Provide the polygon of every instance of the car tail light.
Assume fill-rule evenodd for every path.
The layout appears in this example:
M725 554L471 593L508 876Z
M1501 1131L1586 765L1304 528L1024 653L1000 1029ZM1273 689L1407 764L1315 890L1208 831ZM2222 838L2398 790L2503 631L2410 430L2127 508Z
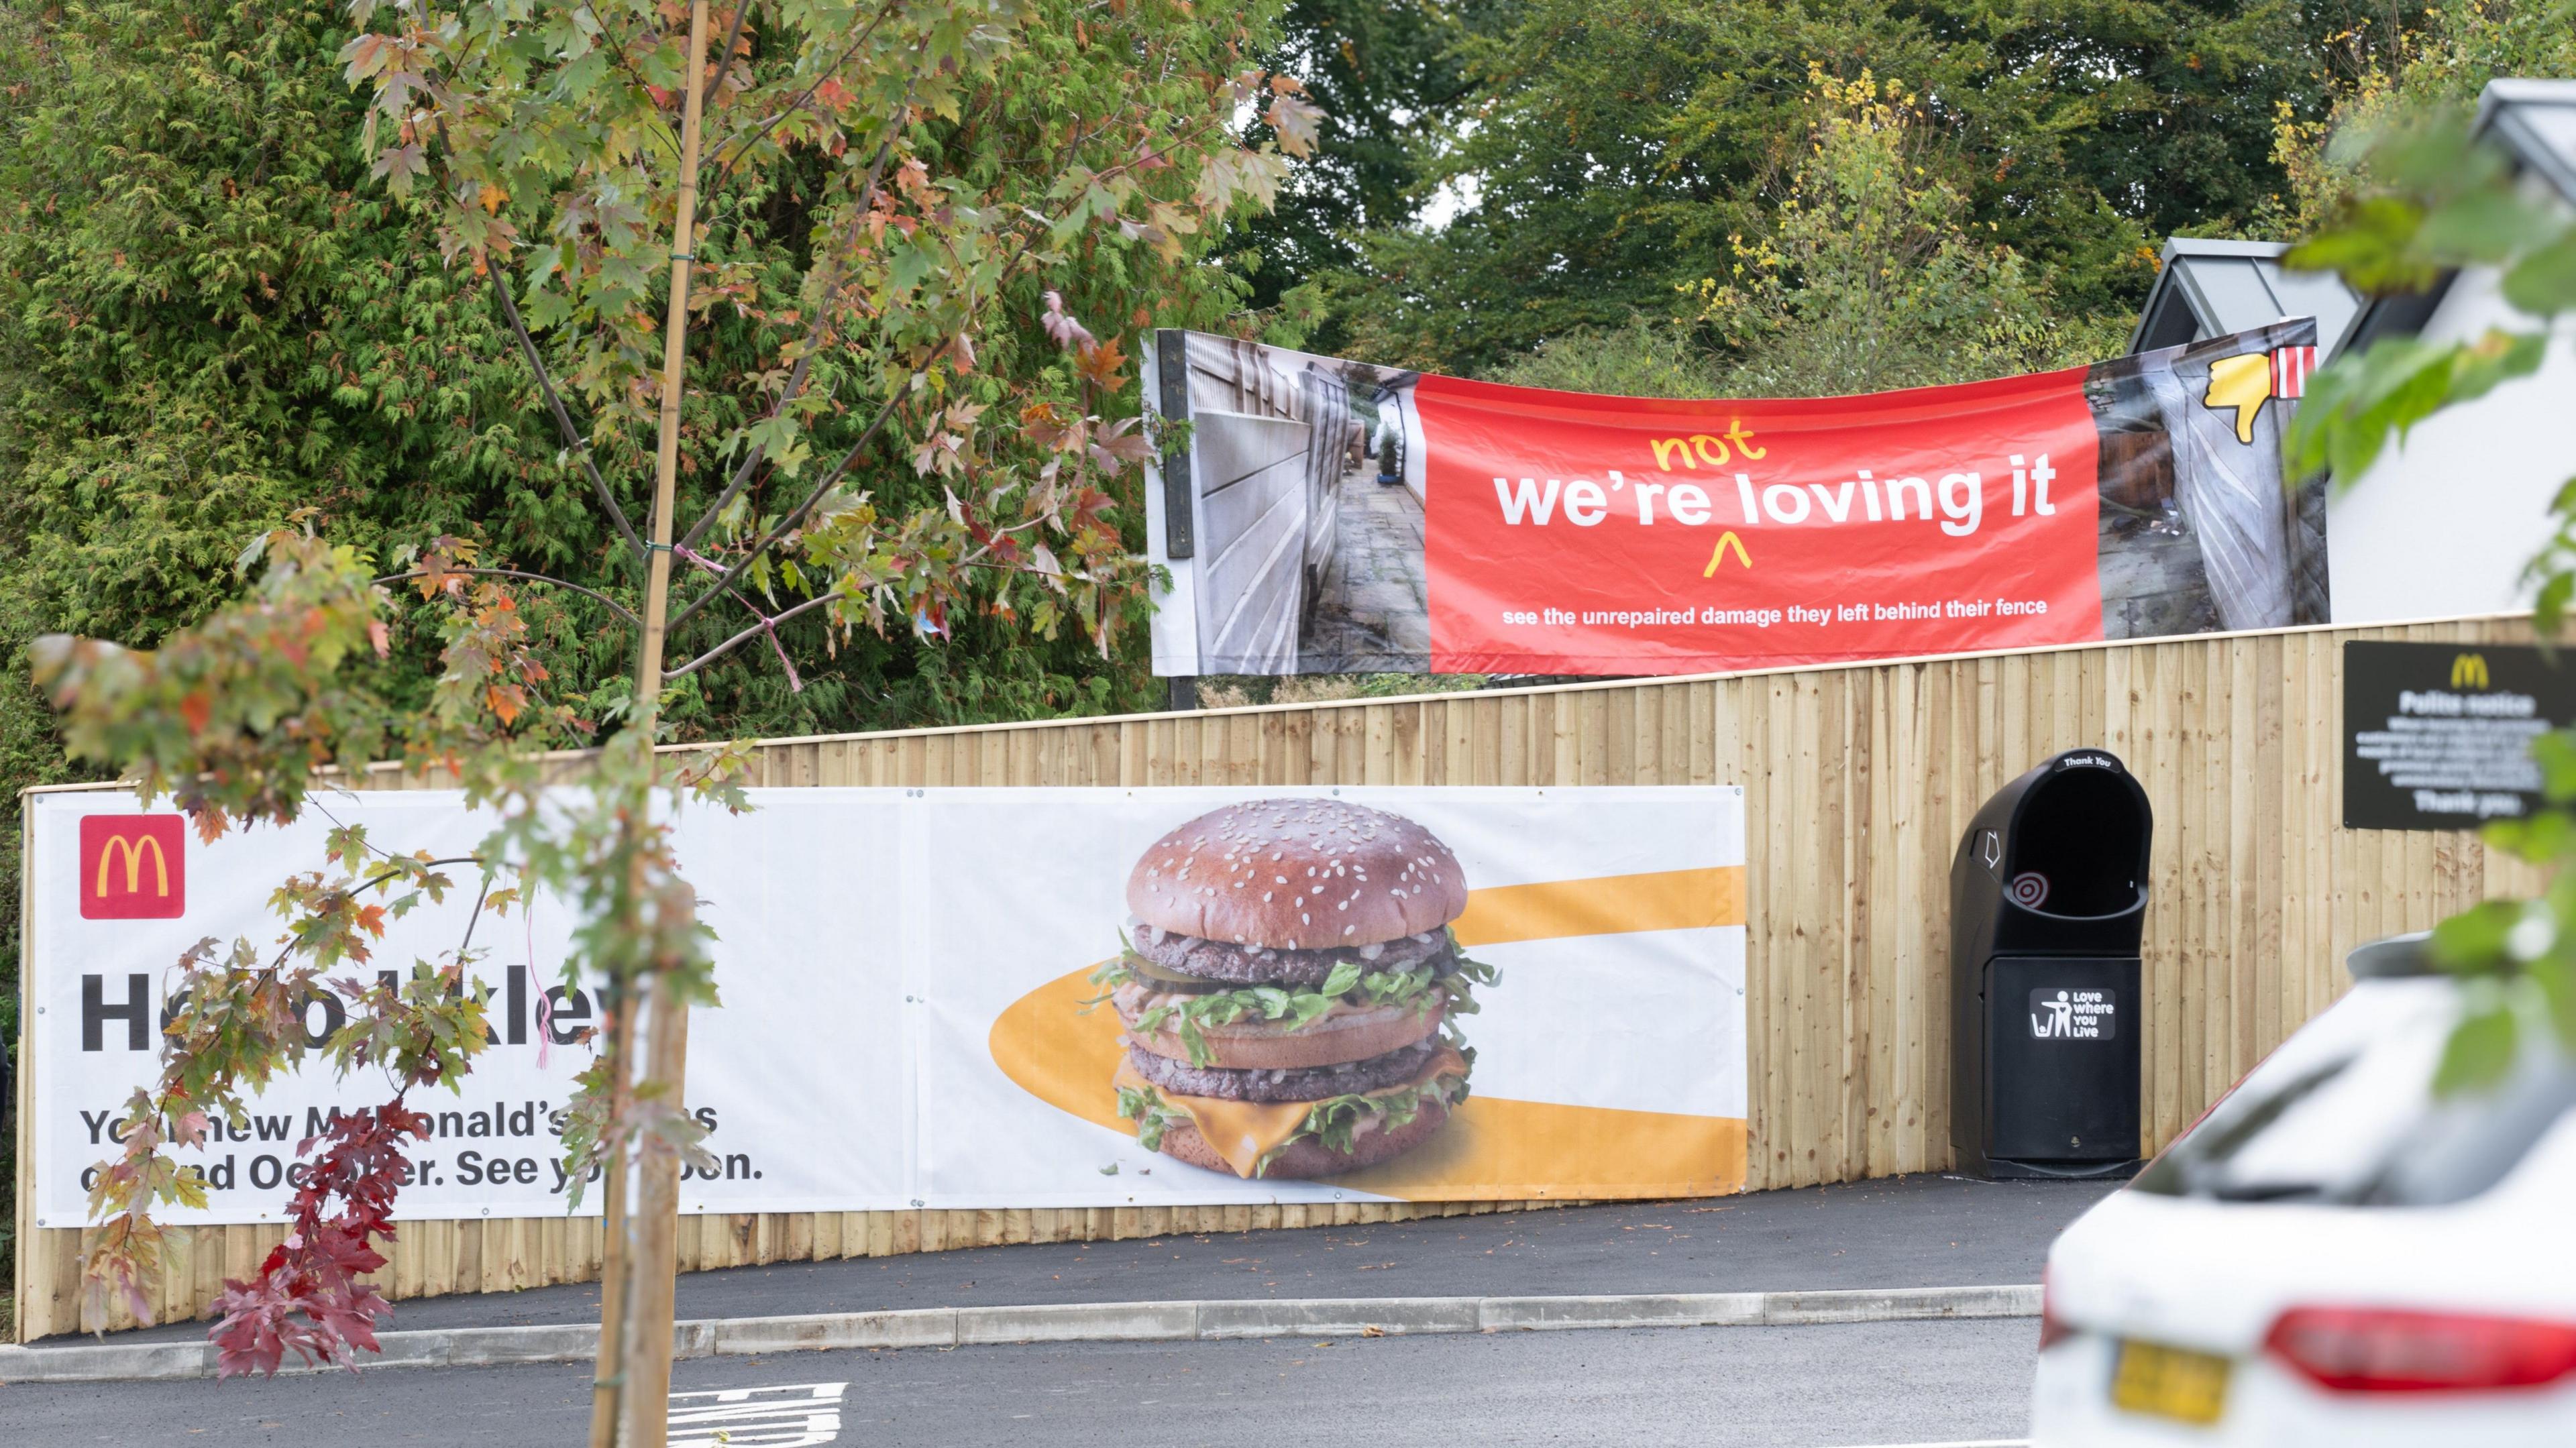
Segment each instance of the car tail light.
M2059 1315L2051 1272L2043 1268L2042 1295L2038 1349L2043 1352L2072 1335L2076 1329Z
M2350 1392L2398 1392L2505 1389L2544 1385L2576 1373L2576 1323L2392 1309L2302 1307L2285 1312L2274 1324L2264 1344L2276 1357L2326 1389Z

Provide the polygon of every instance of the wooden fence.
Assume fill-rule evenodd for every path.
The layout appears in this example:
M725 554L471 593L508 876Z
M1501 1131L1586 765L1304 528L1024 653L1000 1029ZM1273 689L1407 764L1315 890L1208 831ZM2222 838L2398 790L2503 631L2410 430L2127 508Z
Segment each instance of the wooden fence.
M2052 752L2104 746L2129 763L2157 812L2145 968L2146 1151L2156 1149L2345 985L2341 958L2356 943L2431 923L2487 895L2531 892L2538 877L2467 835L2349 831L2339 827L2341 644L2356 638L2523 642L2527 621L2489 619L2364 629L2304 629L1730 676L774 741L760 748L754 784L773 786L1441 784L1743 784L1748 824L1749 1190L1942 1169L1949 1164L1946 891L1951 856L1970 816L1990 792ZM1514 1209L1511 1203L710 1215L682 1221L684 1269L1012 1243L1366 1222ZM595 1277L600 1246L594 1223L549 1219L405 1223L382 1277L393 1298L528 1287ZM19 1337L77 1330L78 1231L30 1229L32 1195L20 1182ZM203 1314L228 1276L248 1276L283 1228L242 1226L174 1231L163 1316ZM27 1056L21 1035L20 1162L30 1162Z

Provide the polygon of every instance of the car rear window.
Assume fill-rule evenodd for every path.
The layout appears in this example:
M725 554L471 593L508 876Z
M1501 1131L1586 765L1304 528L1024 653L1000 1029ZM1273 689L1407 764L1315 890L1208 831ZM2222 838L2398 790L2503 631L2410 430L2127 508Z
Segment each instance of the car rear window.
M2513 1072L2495 1089L2435 1097L2431 1083L2461 1008L2462 986L2447 978L2365 981L2264 1061L2234 1093L2138 1176L2132 1190L2233 1201L2429 1206L2465 1200L2501 1180L2576 1103L2576 1064L2528 1031Z

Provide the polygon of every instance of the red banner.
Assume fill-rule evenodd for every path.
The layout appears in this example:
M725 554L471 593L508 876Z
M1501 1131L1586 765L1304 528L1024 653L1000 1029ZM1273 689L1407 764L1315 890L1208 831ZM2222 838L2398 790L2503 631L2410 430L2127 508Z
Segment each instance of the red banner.
M1424 376L1415 389L1429 471L1426 529L1433 670L1488 673L1671 672L2086 641L2101 638L2095 431L2081 368L1970 385L1855 398L1726 403L1607 399Z
M1202 334L1159 333L1157 411L1188 424L1148 490L1150 559L1170 578L1153 618L1154 668L1163 675L1430 672L1507 675L1672 674L2031 647L2323 621L2329 612L2322 482L2284 488L2279 437L2314 359L2314 323L2290 318L2263 328L2060 371L1947 387L1823 399L1666 401L1546 391L1443 378Z

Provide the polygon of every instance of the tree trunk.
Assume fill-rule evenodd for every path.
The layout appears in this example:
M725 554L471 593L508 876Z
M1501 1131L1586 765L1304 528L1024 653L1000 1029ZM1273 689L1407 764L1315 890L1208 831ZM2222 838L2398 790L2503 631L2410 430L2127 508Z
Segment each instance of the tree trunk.
M595 1374L590 1448L615 1448L626 1360L624 1325L628 1320L631 1253L625 1240L628 1227L628 1157L621 1140L611 1151L603 1175L601 1325ZM638 1014L635 992L622 991L610 1009L606 1053L612 1067L608 1120L622 1120L632 1098L632 1054Z
M692 0L664 357L645 615L635 701L637 727L654 728L662 674L675 515L675 499L707 47L707 0ZM621 1398L624 1448L664 1448L674 1327L679 1156L667 1142L649 1137L638 1150L638 1197L629 1221ZM684 1099L688 1012L666 972L652 980L646 1089L656 1088L670 1109L679 1109ZM619 1325L603 1323L603 1341Z

